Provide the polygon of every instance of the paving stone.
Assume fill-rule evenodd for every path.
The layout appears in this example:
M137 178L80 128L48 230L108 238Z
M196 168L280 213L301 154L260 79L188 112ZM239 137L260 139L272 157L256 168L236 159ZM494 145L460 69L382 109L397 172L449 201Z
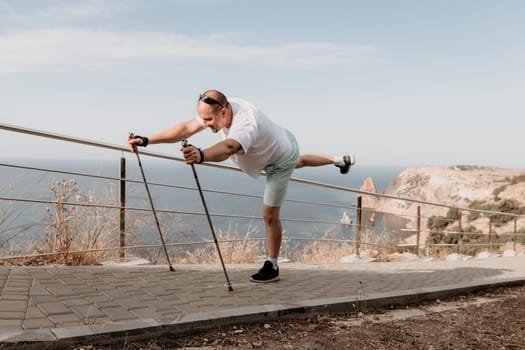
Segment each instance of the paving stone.
M93 303L83 298L76 298L74 299L67 299L62 301L62 303L68 307L76 306L81 305L90 305Z
M30 288L32 284L32 279L22 280L17 280L9 279L6 285L6 287L15 288L24 288L22 289Z
M50 286L52 287L47 287L48 291L53 295L58 297L71 296L76 296L76 294L73 290L73 289L67 286Z
M45 281L49 280L53 280L56 278L46 270L30 270L30 272L33 278L39 281L43 280Z
M55 324L51 322L48 318L43 318L41 319L28 319L24 320L23 324L23 328L26 329L50 328L51 328L55 326Z
M7 286L3 288L2 292L2 296L7 295L14 295L27 294L29 290L29 287L13 287Z
M172 307L173 306L169 303L155 300L156 301L149 301L145 302L145 304L146 306L158 311L159 310L168 309Z
M45 318L46 316L38 307L34 306L29 306L25 315L26 320L27 319L38 318Z
M108 315L111 320L116 321L127 320L136 319L137 317L136 315L125 309L121 307L115 307L113 308L102 308L101 311L102 311Z
M73 287L72 289L76 295L99 295L100 293L100 291L96 289L92 288L84 287L81 288L77 287Z
M49 291L44 287L40 285L38 286L32 286L29 291L29 295L32 296L44 296L51 295Z
M38 305L41 310L47 315L66 314L71 313L70 308L67 307L67 306L60 302L46 302L44 303L39 303Z
M85 285L84 281L80 280L82 279L74 278L62 278L61 281L66 285L72 287L76 287Z
M3 294L2 296L2 300L8 301L11 300L23 301L27 302L29 299L28 293L24 293L20 294Z
M36 304L41 303L52 302L56 302L57 300L58 299L54 296L50 294L51 295L37 295L33 296L30 298L30 302Z
M150 308L145 307L147 308L143 308L133 309L129 311L136 315L138 316L136 317L143 318L153 318L161 316L161 314Z
M0 332L0 334L6 330L4 329L11 329L15 328L17 329L21 329L22 325L23 319L6 319L0 318L0 330L2 330L2 332Z
M21 312L25 313L27 309L28 306L28 302L24 301L12 300L6 300L2 299L0 299L0 310L7 312L11 311L12 312Z
M133 298L118 298L120 299L116 299L120 305L129 310L131 310L137 308L141 308L148 307L148 305L144 302L139 301Z
M73 323L77 323L82 322L82 319L77 315L73 313L68 314L52 315L48 317L53 323L58 324Z
M93 305L75 305L77 306L72 306L71 308L77 315L83 319L98 318L108 317L107 316L107 315L100 310L100 309Z
M1 319L8 320L16 319L20 320L24 319L25 316L26 318L26 313L24 312L16 312L4 311L0 311L0 321Z
M108 297L108 296L100 294L101 295L91 296L86 296L85 299L93 303L97 304L100 302L105 302L112 301L113 299Z
M122 306L118 301L114 300L110 300L108 301L96 302L96 306L100 308L101 309L105 308L122 307Z

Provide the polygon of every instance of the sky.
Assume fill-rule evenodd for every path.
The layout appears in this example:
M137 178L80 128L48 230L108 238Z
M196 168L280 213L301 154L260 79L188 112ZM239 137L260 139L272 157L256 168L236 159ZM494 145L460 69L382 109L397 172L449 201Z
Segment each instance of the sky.
M124 146L129 131L147 136L194 117L197 97L205 89L219 89L229 96L241 97L254 103L272 119L295 133L303 152L318 152L339 155L354 152L359 166L377 166L472 165L524 169L525 125L525 0L414 0L326 1L184 0L120 1L0 0L0 123ZM114 157L114 153L0 130L1 158ZM205 131L189 140L195 145L206 147L220 140L218 135ZM147 150L180 156L179 145L151 145Z

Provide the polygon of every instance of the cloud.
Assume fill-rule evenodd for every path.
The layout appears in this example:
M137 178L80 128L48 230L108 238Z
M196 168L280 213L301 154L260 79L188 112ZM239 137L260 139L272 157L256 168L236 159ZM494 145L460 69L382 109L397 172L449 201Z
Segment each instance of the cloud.
M238 43L239 36L235 34L236 42L228 42L228 36L215 34L204 37L194 37L166 32L122 32L62 28L58 29L39 29L20 32L0 32L0 72L21 72L75 70L102 70L115 67L121 64L146 61L199 59L207 61L304 69L327 67L358 61L368 61L377 59L378 51L373 47L364 45L358 46L328 42L297 42L257 46Z
M101 71L125 69L126 64L133 64L135 70L138 63L153 65L184 60L201 60L207 62L265 66L300 69L308 69L339 66L350 63L378 61L378 50L371 46L329 42L283 42L280 38L280 43L260 36L257 45L244 33L221 32L213 33L203 36L192 36L166 31L146 32L119 31L103 29L84 28L81 23L93 25L93 20L110 20L120 14L147 6L145 2L130 0L125 2L96 0L87 0L79 3L59 0L50 0L36 3L26 9L18 3L0 3L0 73L76 71ZM200 0L206 3L210 1L215 4L218 0ZM203 6L198 1L196 6Z
M55 1L45 1L33 2L29 8L25 8L24 4L16 3L0 3L0 18L6 26L13 25L27 27L31 28L36 26L55 25L59 24L81 22L90 20L109 19L114 15L120 13L124 13L141 5L136 1L117 2L100 0L88 0L80 2L62 1L53 0Z

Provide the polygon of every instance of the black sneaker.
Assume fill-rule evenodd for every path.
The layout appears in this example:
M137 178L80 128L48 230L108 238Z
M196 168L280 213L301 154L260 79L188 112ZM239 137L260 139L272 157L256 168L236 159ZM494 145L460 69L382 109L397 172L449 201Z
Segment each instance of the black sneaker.
M250 281L258 283L265 283L277 281L279 280L279 269L274 269L273 265L271 261L265 261L265 262L262 268L255 274L250 277Z
M341 175L342 174L347 174L350 169L350 167L356 163L355 157L352 153L351 155L347 155L343 156L344 165L335 165L340 168Z

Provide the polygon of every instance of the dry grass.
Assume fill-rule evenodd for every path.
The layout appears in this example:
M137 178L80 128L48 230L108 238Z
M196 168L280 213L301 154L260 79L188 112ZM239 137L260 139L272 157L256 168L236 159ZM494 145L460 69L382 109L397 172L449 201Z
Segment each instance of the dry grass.
M356 254L356 246L354 242L349 242L334 241L337 237L334 233L336 227L333 226L326 230L320 241L312 241L302 247L302 249L294 254L294 260L299 262L310 263L317 263L340 262L342 258L349 255ZM378 260L392 252L394 248L389 239L386 233L379 235L370 229L364 229L361 233L360 247L359 254L372 257Z
M258 239L250 239L250 237L258 232L256 227L249 226L247 233L243 236L236 230L232 231L231 229L226 232L220 230L216 232L219 243L220 250L225 263L254 263L257 257L264 253L265 241ZM219 263L220 261L218 253L215 244L211 243L201 247L196 248L192 250L185 250L181 252L182 258L178 259L178 262L191 264L208 263Z
M76 180L60 180L49 188L55 201L53 205L45 208L47 215L44 224L46 230L44 238L33 243L29 249L29 253L38 255L38 257L30 258L24 263L53 263L71 265L89 265L96 264L108 254L104 249L115 246L115 237L114 233L118 231L119 224L117 211L90 205L116 205L115 195L99 200L91 192L85 195L79 192L76 186ZM89 250L93 252L83 253L76 252Z
M34 257L12 261L17 264L40 264L53 263L71 265L88 265L99 264L104 259L118 254L118 250L110 250L118 246L119 228L119 211L98 206L118 206L116 193L111 193L101 200L91 193L83 194L78 190L76 180L60 180L49 188L53 201L53 205L44 209L47 215L43 223L45 230L45 237L29 244L29 248L18 250ZM311 240L306 243L288 240L284 233L281 251L281 258L287 258L293 261L308 263L340 262L343 257L357 253L355 243L350 241L342 241L338 232L340 225L334 225L326 230L320 240ZM231 227L225 231L218 230L217 234L224 262L230 264L253 263L266 254L266 239L251 239L260 235L256 226L250 226L245 234ZM220 262L215 244L210 236L211 243L205 244L167 247L171 258L178 263L199 264L214 264ZM157 243L159 237L143 234L152 231L151 212L127 212L126 246ZM364 228L361 233L360 254L381 260L394 250L391 238L385 233L379 235L372 229ZM168 213L159 215L163 232L167 242L187 242L196 238L195 232L174 232L173 228L178 224L178 217ZM140 248L133 251L128 251L125 255L137 255L155 263L165 263L165 257L162 248Z

